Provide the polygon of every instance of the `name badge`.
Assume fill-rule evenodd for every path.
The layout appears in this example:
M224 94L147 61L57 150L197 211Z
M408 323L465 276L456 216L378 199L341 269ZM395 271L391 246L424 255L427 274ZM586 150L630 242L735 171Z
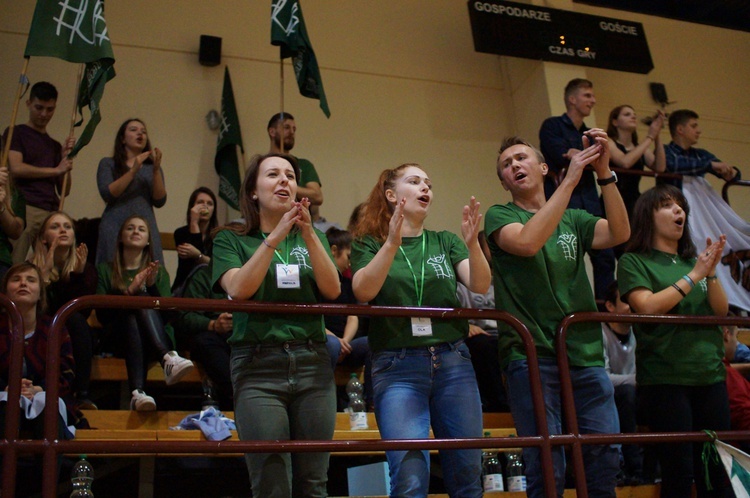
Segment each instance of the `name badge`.
M412 335L416 337L423 336L432 336L431 322L430 318L412 317L411 319Z
M276 264L277 288L282 289L300 289L300 282L299 265L295 264Z

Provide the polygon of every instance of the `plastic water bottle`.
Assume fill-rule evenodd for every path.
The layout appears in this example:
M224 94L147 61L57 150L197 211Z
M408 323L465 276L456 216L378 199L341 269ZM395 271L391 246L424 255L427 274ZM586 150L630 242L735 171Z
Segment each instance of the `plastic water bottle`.
M507 483L508 491L526 491L526 478L524 474L524 465L523 465L521 452L518 451L508 452L507 456L508 460L506 469Z
M366 404L363 397L364 389L356 373L352 373L346 387L346 391L349 398L349 404L346 410L349 413L351 430L364 430L369 428L367 421Z
M94 479L94 472L93 468L88 460L86 460L86 455L81 455L80 459L73 467L71 474L71 480L73 491L70 495L70 498L93 498L94 495L91 489L91 486Z
M364 395L364 388L358 377L357 373L351 373L350 378L346 386L346 391L347 395L351 398L353 394L355 394L362 399Z
M504 491L504 484L501 465L500 465L497 453L489 450L483 450L482 455L483 460L482 469L482 475L483 487L485 492L500 491ZM483 436L490 437L491 433L486 431Z

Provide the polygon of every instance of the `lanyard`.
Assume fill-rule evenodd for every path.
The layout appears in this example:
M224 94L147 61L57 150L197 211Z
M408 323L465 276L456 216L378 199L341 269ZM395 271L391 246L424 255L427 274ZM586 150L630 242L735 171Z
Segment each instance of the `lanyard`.
M425 235L423 230L422 237L422 252L421 275L421 285L418 285L417 280L417 276L413 269L412 265L405 253L402 246L399 246L399 249L405 259L409 269L412 274L416 291L417 297L417 306L421 307L422 303L423 294L425 277L425 245L426 247L425 239Z
M289 246L288 241L286 236L284 239L287 255L286 261L283 257L278 249L274 249L274 252L285 266L289 266ZM261 234L262 235L264 240L266 239L266 236L262 231Z

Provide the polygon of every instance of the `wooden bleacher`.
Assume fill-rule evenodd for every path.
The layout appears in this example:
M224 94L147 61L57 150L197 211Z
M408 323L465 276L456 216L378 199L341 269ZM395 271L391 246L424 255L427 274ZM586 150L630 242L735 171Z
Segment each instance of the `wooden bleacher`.
M163 411L141 412L126 410L85 410L84 413L92 429L78 429L75 439L103 441L107 440L172 441L193 441L206 440L199 430L169 430L194 411ZM351 431L347 414L338 412L333 440L379 440L380 436L374 414L368 412L368 421L369 429ZM492 437L505 437L515 435L512 418L509 413L484 413L484 432L490 432ZM226 417L233 418L233 412L225 412ZM231 439L236 439L238 435L234 431Z
M76 436L77 440L100 441L114 440L125 441L195 441L206 440L199 430L169 430L191 412L182 411L140 412L121 410L84 411L91 425L92 429L78 430ZM374 414L368 412L368 424L370 428L366 430L352 431L349 425L348 415L344 413L337 413L333 440L378 440L380 436ZM505 437L515 435L512 418L509 413L484 413L483 418L484 432L490 432L492 437ZM154 458L168 456L169 454L141 455L140 475L141 483L139 487L141 497L152 496ZM659 494L659 487L655 485L617 487L617 498L657 498ZM526 492L510 493L504 492L502 496L513 498L526 497ZM565 489L564 498L572 498L576 496L574 489ZM444 494L431 494L430 497L448 497ZM239 456L235 454L221 454L220 457ZM237 434L233 431L231 440L236 440ZM226 412L226 416L233 418L233 412ZM90 455L90 458L97 458L105 455ZM493 495L500 493L487 493ZM372 454L383 454L376 452Z

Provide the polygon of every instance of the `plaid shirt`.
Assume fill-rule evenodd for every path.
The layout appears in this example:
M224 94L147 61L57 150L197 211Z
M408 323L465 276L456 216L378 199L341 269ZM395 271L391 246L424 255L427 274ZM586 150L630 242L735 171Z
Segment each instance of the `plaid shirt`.
M707 172L719 176L713 171L711 163L720 161L717 157L705 150L691 147L686 150L672 141L668 145L664 146L666 158L666 171L685 175L704 176ZM673 185L681 189L682 187L682 180L678 179L659 179L660 182Z

